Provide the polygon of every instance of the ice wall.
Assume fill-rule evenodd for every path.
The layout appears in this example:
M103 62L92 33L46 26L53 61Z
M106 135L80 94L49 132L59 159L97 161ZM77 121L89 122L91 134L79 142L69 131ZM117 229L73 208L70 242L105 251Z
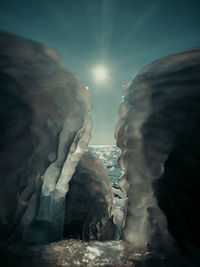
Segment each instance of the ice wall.
M69 185L69 191L66 196L64 236L66 238L76 238L86 240L99 240L103 241L108 240L113 240L117 238L117 228L113 221L113 200L112 187L108 177L107 167L103 165L100 159L95 158L90 152L85 152L78 165Z
M68 188L68 184L82 155L85 151L90 138L92 126L90 116L90 108L89 91L81 84L76 76L68 72L58 53L53 48L0 30L0 88L1 92L0 103L0 123L1 127L0 138L0 197L0 238L8 238L26 241L31 231L41 233L43 239L48 238L52 240L61 238L64 220L64 201ZM47 230L50 229L51 235Z
M194 246L200 247L198 206L200 202L198 190L200 183L199 175L200 145L199 139L200 133L200 48L194 48L158 60L143 68L132 81L125 87L124 98L120 108L120 120L116 128L117 145L121 148L121 155L119 161L124 174L120 181L120 185L127 194L128 198L126 215L124 219L124 240L133 243L133 248L160 247L170 248L174 237L178 243L184 244L189 243Z

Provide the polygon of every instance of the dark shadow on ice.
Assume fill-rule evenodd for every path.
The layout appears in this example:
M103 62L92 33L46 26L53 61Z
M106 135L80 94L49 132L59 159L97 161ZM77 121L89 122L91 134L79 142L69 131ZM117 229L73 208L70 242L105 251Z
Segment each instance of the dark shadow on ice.
M106 168L99 159L95 158L90 152L86 152L81 159L73 176L69 184L69 190L66 196L65 209L64 238L76 238L86 240L99 240L103 241L116 239L117 235L117 230L113 221L112 208L112 188L108 178L108 174Z

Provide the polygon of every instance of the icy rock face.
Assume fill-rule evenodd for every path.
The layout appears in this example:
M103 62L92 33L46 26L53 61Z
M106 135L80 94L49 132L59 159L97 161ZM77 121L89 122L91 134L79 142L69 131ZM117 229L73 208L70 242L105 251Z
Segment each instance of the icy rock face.
M65 214L64 237L69 238L76 238L86 240L99 240L103 241L116 239L117 235L117 228L113 221L113 213L112 209L113 205L112 186L108 178L108 173L106 168L99 159L95 158L90 152L85 152L81 159L73 176L69 184L69 190L66 196L65 205Z
M199 229L200 219L198 212L200 200L199 188L200 184L199 174L200 170L199 164L200 160L200 72L200 49L196 48L163 58L147 66L139 72L132 82L128 84L125 90L124 100L120 108L120 120L116 128L117 145L121 148L121 155L119 161L124 174L120 181L120 185L127 194L128 199L124 230L124 239L134 244L136 248L145 248L147 244L154 246L170 246L172 240L168 232L180 243L200 247L200 233Z
M53 240L61 238L63 229L65 195L68 190L68 184L75 170L77 163L86 149L90 138L91 128L89 91L80 83L77 77L67 72L59 54L53 49L47 46L0 30L0 82L1 86L0 109L0 177L0 238L9 238L12 234L12 239L26 241L37 232L41 229L44 241L48 235L48 228ZM42 230L46 228L47 235Z

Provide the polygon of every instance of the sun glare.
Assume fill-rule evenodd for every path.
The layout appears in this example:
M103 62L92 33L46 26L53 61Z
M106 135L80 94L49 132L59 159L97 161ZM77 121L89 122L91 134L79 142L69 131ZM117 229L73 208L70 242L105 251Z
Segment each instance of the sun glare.
M107 78L107 71L105 67L101 66L97 66L94 71L94 76L96 81L99 82L105 81Z

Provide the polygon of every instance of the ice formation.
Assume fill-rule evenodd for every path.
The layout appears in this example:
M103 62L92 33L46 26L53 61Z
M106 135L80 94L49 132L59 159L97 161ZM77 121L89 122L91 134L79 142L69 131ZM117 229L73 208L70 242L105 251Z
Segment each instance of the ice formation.
M113 240L117 238L117 228L113 221L113 200L111 183L109 182L107 169L100 160L96 158L89 152L85 152L78 165L69 185L69 191L66 196L65 211L65 215L64 238L76 238L86 240L99 240L103 241L108 240Z
M26 242L31 236L32 230L34 237L36 231L44 242L47 235L49 239L61 239L64 221L64 204L69 182L81 157L86 149L90 138L92 126L90 115L91 104L90 106L89 92L80 82L76 76L68 72L58 53L53 49L45 45L6 32L0 31L0 58L1 70L0 74L1 92L1 136L0 173L1 177L0 184L1 190L0 229L0 237L15 240Z
M76 76L67 71L58 53L50 47L0 30L0 82L1 86L0 109L0 224L0 239L30 243L50 242L62 239L63 235L67 238L71 237L89 240L104 240L116 239L117 226L121 228L122 209L118 215L113 211L113 193L105 167L86 150L90 139L92 125L90 117L90 108L89 91L80 82ZM199 190L200 132L200 49L196 48L163 58L145 67L125 89L125 94L120 109L120 120L116 128L117 145L122 149L119 161L123 174L119 184L128 197L124 219L123 241L89 243L76 240L61 241L48 246L32 247L29 251L37 262L38 249L42 248L42 256L52 264L51 254L54 250L53 263L58 260L57 251L64 263L70 264L63 248L67 248L72 263L76 254L76 264L93 262L107 265L111 262L116 266L120 261L121 266L131 266L136 259L150 254L142 253L148 248L158 251L165 251L172 248L174 241L181 248L199 262L200 235L199 228L200 221L198 212L200 200ZM0 253L0 259L6 255L12 261L12 252L22 253L21 245L13 248L6 243L0 243L5 253ZM114 193L120 198L119 189L115 184ZM172 258L162 258L161 265ZM147 266L152 266L152 258L148 258L149 262ZM119 207L121 202L116 200L115 205ZM110 169L111 177L116 174ZM29 262L25 256L24 265Z
M200 247L198 206L200 202L198 190L200 185L199 174L200 146L199 146L200 124L200 48L194 48L158 60L143 68L133 80L125 89L123 102L120 108L120 120L116 128L117 144L122 150L119 160L122 170L125 172L120 182L122 189L127 192L128 199L125 219L124 236L125 240L132 243L134 248L159 247L170 248L175 240L180 246L191 247Z

